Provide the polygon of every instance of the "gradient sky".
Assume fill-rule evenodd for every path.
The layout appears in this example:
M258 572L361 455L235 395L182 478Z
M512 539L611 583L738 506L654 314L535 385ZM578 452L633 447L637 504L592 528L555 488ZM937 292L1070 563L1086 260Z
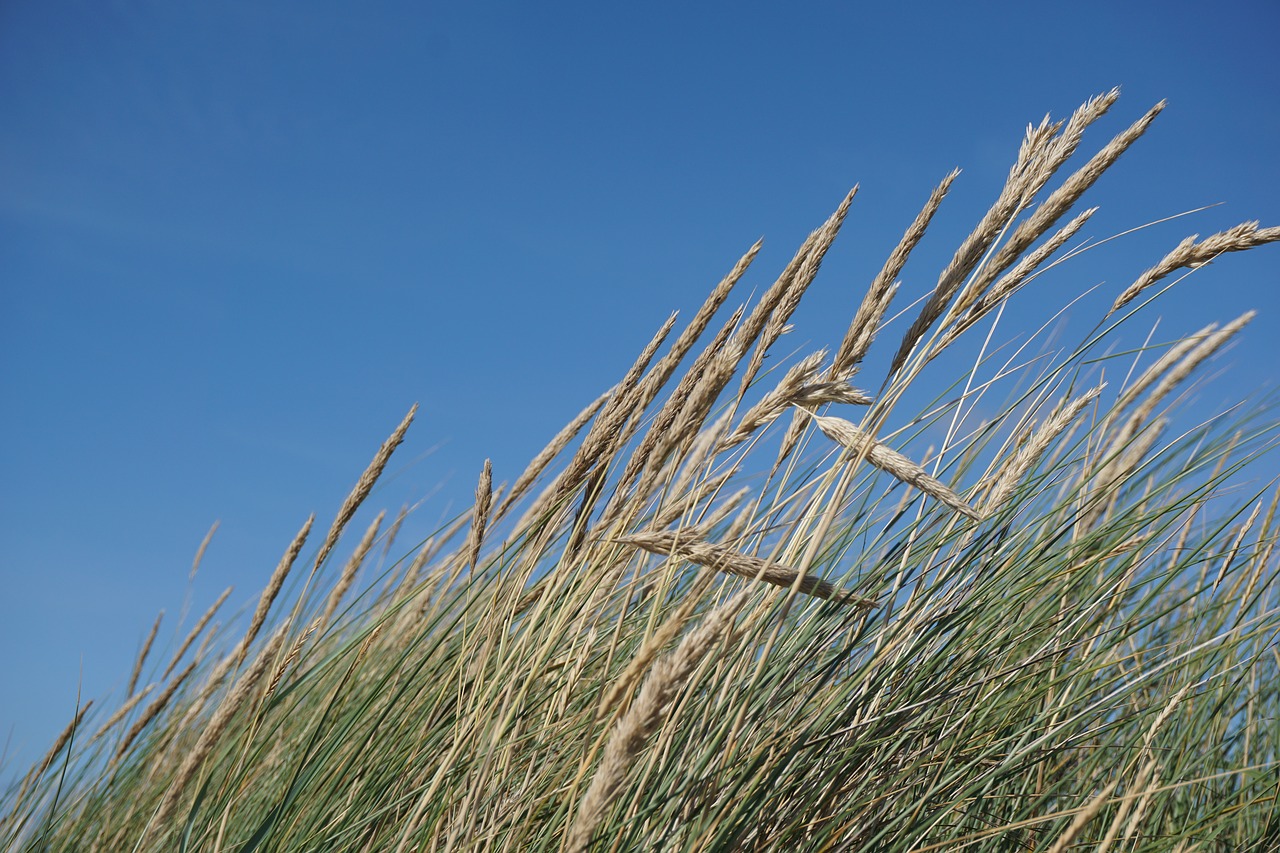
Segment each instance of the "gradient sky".
M229 584L235 608L249 605L303 519L314 510L325 526L374 451L415 400L423 409L368 512L423 500L410 526L423 534L467 503L483 460L492 456L496 480L511 479L560 426L617 378L672 309L689 311L760 235L766 245L743 290L764 287L855 182L862 191L810 297L796 317L795 346L837 341L867 283L933 186L954 166L964 170L924 246L903 280L914 299L997 191L1027 124L1120 85L1123 97L1085 141L1090 153L1163 97L1169 109L1097 188L1094 239L1208 204L1219 207L1115 241L1022 302L1056 304L1099 282L1106 301L1190 232L1211 233L1252 218L1280 225L1280 6L1272 0L1234 3L1228 16L1198 3L718 3L138 2L6 0L0 7L0 712L0 747L18 764L35 760L73 714L78 686L86 698L120 691L157 610L165 609L160 656L189 625L178 626L192 556L211 523L222 522L189 594L197 615ZM1280 249L1227 257L1179 285L1157 312L1166 339L1256 306L1261 316L1218 366L1229 370L1212 392L1235 400L1273 380L1280 336Z

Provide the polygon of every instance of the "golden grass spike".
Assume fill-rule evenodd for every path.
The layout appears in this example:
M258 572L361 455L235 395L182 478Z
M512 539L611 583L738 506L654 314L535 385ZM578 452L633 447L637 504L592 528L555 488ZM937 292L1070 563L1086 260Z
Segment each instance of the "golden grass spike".
M739 260L730 272L714 288L689 324L673 344L670 351L660 360L643 384L640 405L645 408L650 404L709 325L715 314L723 305L732 289L742 277L762 247L762 240L758 240Z
M328 625L345 595L354 582L357 573L372 547L385 516L385 510L380 512L367 529L361 540L345 565L328 598L321 620L322 627Z
M241 643L241 655L246 651L265 623L268 613L303 545L308 536L315 518L313 513L304 523L281 559L260 596L248 629Z
M189 575L188 582L193 581L203 558L205 553L215 533L219 529L220 521L215 521L211 526L201 543L196 552Z
M1210 262L1221 254L1245 250L1280 240L1280 227L1259 228L1256 220L1239 225L1196 242L1198 235L1192 235L1184 240L1157 264L1146 271L1117 298L1110 309L1110 313L1114 313L1137 298L1146 289L1175 271L1186 268L1197 268Z
M793 404L817 373L826 355L825 351L820 350L811 354L791 367L781 380L754 405L743 414L733 432L722 439L719 445L720 450L729 449L747 440L758 429L770 423Z
M596 721L603 720L622 704L622 697L640 677L660 651L683 629L715 576L714 572L703 572L690 586L675 613L665 619L655 632L645 640L624 671L609 687L596 712Z
M39 777L47 770L78 728L85 715L94 704L94 700L88 700L79 710L73 719L63 730L37 766L38 768L32 778Z
M632 455L618 480L615 502L620 508L626 489L636 477L641 477L635 493L642 498L653 485L653 480L672 449L687 439L688 423L696 420L689 412L702 410L707 397L714 398L723 387L720 365L728 341L744 314L744 308L740 307L728 319L709 343L698 355L654 417L652 423Z
M568 833L565 849L574 853L586 851L596 830L603 821L630 768L651 734L663 723L669 705L710 649L731 633L731 620L746 598L740 594L721 605L706 617L700 626L689 633L671 654L659 660L645 681L638 696L627 713L614 728L592 781L580 802Z
M754 379L768 351L785 330L786 325L820 268L823 259L841 229L858 189L855 185L848 193L836 210L820 228L811 234L801 251L803 255L793 273L785 282L780 277L777 288L777 299L769 309L754 352L741 380L739 398L743 395ZM743 328L744 342L750 331L750 318ZM762 300L757 312L765 307L766 301Z
M638 399L638 386L652 359L674 326L676 315L672 314L649 342L624 377L583 439L582 443L565 469L557 478L548 498L549 504L555 504L574 492L583 482L594 467L614 452L624 426L629 419L640 414L634 409Z
M582 410L577 416L558 432L544 448L533 459L517 479L494 513L494 519L503 517L508 509L526 493L529 488L543 472L553 459L557 457L608 400L617 388L611 388Z
M1086 805L1078 811L1074 820L1049 849L1048 853L1064 853L1087 824L1092 821L1109 801L1119 783L1119 779L1114 779Z
M1073 422L1080 412L1095 400L1107 386L1104 382L1069 403L1064 398L1030 437L1026 444L1003 464L983 505L983 514L989 514L997 510L1013 492L1019 483L1032 469L1045 451L1063 430Z
M322 619L318 616L309 626L305 632L297 638L284 658L276 667L264 696L264 701L273 695L288 668L297 660L303 647L314 632L322 626Z
M486 459L476 488L474 509L466 547L467 561L473 572L475 571L483 541L492 501L492 471L491 460Z
M984 292L980 293L964 315L955 321L930 354L934 357L965 331L970 328L1011 295L1055 252L1071 239L1096 211L1096 207L1081 212L1040 246L1028 253L1010 270Z
M981 292L989 282L1006 269L1043 234L1047 232L1096 181L1146 130L1165 105L1161 102L1123 132L1115 137L1082 167L1069 177L1023 221L990 260L979 279L974 291ZM1108 111L1120 94L1114 89L1109 93L1090 100L1080 107L1065 125L1061 134L1048 146L1043 164L1042 179L1033 189L1037 193L1052 174L1077 150L1085 129Z
M418 407L415 402L399 425L381 446L353 489L340 508L313 565L317 570L327 557L339 538L343 529L367 496L383 471L393 452L403 440L406 432L413 420Z
M1249 310L1219 330L1212 332L1206 337L1199 339L1200 332L1194 337L1199 340L1159 382L1119 429L1103 457L1115 458L1131 440L1152 413L1174 388L1186 379L1197 367L1220 349L1256 316L1256 311ZM1147 377L1145 373L1138 385L1145 388ZM1182 353L1185 349L1178 345L1172 352Z
M97 741L109 731L147 696L154 690L156 684L149 684L128 698L112 715L107 721L102 724L90 739L90 743Z
M1111 410L1114 414L1127 408L1149 387L1153 384L1174 364L1178 362L1189 352L1218 328L1216 321L1204 327L1200 330L1179 340L1143 372L1135 382L1122 390Z
M955 179L961 173L957 169L950 172L931 193L924 206L904 234L867 291L837 350L829 375L833 379L843 375L862 360L870 346L896 289L895 282L912 251L920 241Z
M384 538L384 545L382 551L383 559L387 556L397 536L410 509L409 505L405 502L402 506Z
M170 683L161 694L146 707L119 745L111 763L117 763L123 756L131 744L142 731L168 704L178 689L195 669L199 661L197 657L175 678Z
M827 417L810 414L822 432L839 444L859 454L865 453L867 461L881 470L933 497L954 510L976 521L982 520L982 514L968 505L962 498L909 459L869 436L849 421L836 417Z
M799 572L791 567L738 552L728 547L703 541L667 531L651 531L618 538L620 542L634 545L648 551L686 560L717 571L729 573L751 580L758 580L783 588L795 586L799 592L841 604L862 607L874 607L875 601L840 589L825 580L809 575L801 576Z
M1028 201L1028 191L1041 177L1041 157L1058 126L1050 126L1047 119L1038 127L1029 127L1018 156L996 200L974 229L963 241L940 276L933 292L904 336L894 357L889 372L896 373L905 362L917 343L944 313L968 276L975 270L986 252L1015 215Z
M156 618L150 632L142 646L135 662L125 695L129 696L133 695L144 665L156 636L164 615L164 610L160 610Z
M289 624L287 619L266 644L203 729L196 743L185 755L157 810L139 842L141 844L149 830L157 828L164 833L170 826L170 819L185 789L213 748L237 712L257 685L282 644Z
M163 673L161 679L167 679L183 656L194 641L201 633L209 621L230 595L234 588L229 586L223 592L217 600L206 611L191 630L180 646Z

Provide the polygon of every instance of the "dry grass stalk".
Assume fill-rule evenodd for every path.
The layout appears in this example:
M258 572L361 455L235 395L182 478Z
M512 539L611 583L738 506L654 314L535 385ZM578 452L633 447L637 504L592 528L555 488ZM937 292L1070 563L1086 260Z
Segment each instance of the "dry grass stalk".
M156 685L150 684L131 695L111 717L99 727L90 740L91 743L101 738L138 705L140 701L152 692Z
M195 640L201 633L210 620L225 602L234 588L229 586L201 617L185 638L172 658L161 676L161 680L167 679Z
M547 496L547 504L555 505L572 493L582 484L592 469L615 451L625 423L636 414L634 407L639 383L651 360L674 326L676 315L672 314L645 348L624 377L585 436L581 445L565 469L557 478ZM537 505L544 504L540 497Z
M747 440L757 430L773 421L794 402L801 392L813 379L826 355L825 351L819 350L792 366L779 382L754 405L742 415L735 430L720 442L718 450L729 449Z
M688 590L685 598L675 612L662 623L654 633L645 640L624 671L610 686L596 711L596 721L602 721L621 705L623 697L639 679L642 673L647 670L655 657L686 625L715 575L709 571L701 574Z
M78 711L73 719L63 730L40 762L27 773L12 800L14 804L12 810L0 820L0 827L7 828L6 824L13 820L23 802L30 788L48 769L78 729L82 720L93 704L93 700L89 700Z
M717 284L689 324L673 344L670 351L661 359L643 383L642 392L637 408L642 410L652 403L661 389L671 377L678 365L705 331L716 313L723 305L731 291L745 273L761 249L762 241L758 240L738 261L728 275Z
M605 514L605 520L611 520L620 509L623 496L636 477L640 475L662 437L676 420L710 360L718 353L744 313L740 308L721 328L711 343L697 356L668 399L654 417L653 422L628 460L618 480L617 497ZM704 332L734 287L754 260L762 245L762 241L757 241L713 290L688 326L643 382L634 408L637 415L646 410L669 380L677 367ZM630 422L632 430L639 427L639 417Z
M651 734L661 726L669 705L710 649L729 633L731 620L746 598L740 594L710 613L699 627L688 634L672 653L655 664L630 709L614 728L592 781L581 800L566 838L565 850L577 853L588 850L593 835L604 819L626 779L628 771Z
M1161 418L1146 426L1137 428L1123 446L1113 445L1103 457L1109 459L1092 478L1092 482L1084 492L1087 506L1077 526L1078 532L1083 533L1091 529L1098 520L1103 517L1118 498L1119 494L1118 486L1123 483L1142 461L1161 436L1168 423L1168 418Z
M197 719L204 709L205 705L227 676L241 661L246 654L249 646L243 636L231 653L223 657L207 678L196 697L191 703L183 716L178 728L185 729ZM203 656L198 652L195 659L199 659Z
M486 459L475 491L475 503L466 548L467 562L474 573L477 565L492 502L492 471L491 460Z
M734 472L729 469L699 482L695 487L685 494L678 494L664 503L655 514L652 523L654 527L665 527L692 513L701 501L709 496L713 495L727 483Z
M800 389L794 400L795 405L807 408L813 408L828 404L861 405L870 405L875 402L872 397L843 380L835 380L809 384Z
M954 510L976 521L981 521L982 515L970 506L952 490L933 477L909 459L869 436L851 422L840 418L811 415L810 415L824 434L839 444L860 455L864 454L867 461L881 470L933 497Z
M188 580L189 582L193 580L196 574L212 538L219 527L220 521L215 521L211 526L198 548L193 561Z
M422 569L433 554L434 550L435 539L433 536L420 546L399 584L394 599L395 603L402 601L407 597L413 594Z
M384 538L384 546L382 550L382 556L385 560L400 530L409 510L409 506L406 502L401 508Z
M312 635L324 623L321 618L317 617L306 630L294 643L285 657L276 667L264 696L264 701L273 695L288 668L296 661L307 641Z
M173 679L161 694L144 708L138 719L130 729L120 743L112 760L113 764L118 762L123 756L129 747L146 726L167 706L178 689L195 669L199 661L198 657L190 663L177 677Z
M1078 812L1074 820L1049 849L1048 853L1064 853L1073 843L1075 839L1088 823L1094 819L1104 806L1108 803L1120 780L1115 779Z
M681 495L695 487L695 481L707 475L708 465L719 451L724 436L734 413L732 408L726 407L714 422L697 433L684 453L678 458L673 458L670 465L664 470L669 471L677 467L679 469L674 481L666 491L666 495Z
M841 376L862 360L870 346L896 289L895 283L909 256L921 239L959 172L953 169L932 192L929 198L888 258L869 288L836 353L829 376L833 378Z
M809 407L800 405L794 413L788 427L781 440L779 450L770 472L770 478L780 470L785 462L799 445L810 417L813 413Z
M1050 126L1047 119L1038 127L1028 127L1019 154L997 199L971 233L966 237L941 275L933 292L904 336L890 367L890 374L896 373L920 339L946 310L957 291L978 265L984 255L1010 221L1027 202L1029 191L1037 184L1039 159L1059 126Z
M672 556L718 571L732 574L751 580L758 580L783 588L795 587L799 592L841 604L859 607L875 606L875 601L838 588L828 581L809 575L802 576L797 570L781 564L741 553L725 546L694 539L690 533L680 534L667 531L650 531L619 538L620 542L634 545L650 552Z
M1104 382L1069 403L1064 397L1041 425L1031 434L1027 442L1002 466L983 506L984 515L996 511L1013 492L1022 479L1032 470L1043 453L1053 442L1075 419L1081 412L1097 398L1106 386Z
M1055 252L1071 239L1096 211L1097 207L1084 210L1036 249L1027 254L993 285L979 296L964 315L956 320L932 351L935 356L952 342L1020 288L1025 281Z
M775 387L742 416L735 431L721 443L719 450L728 449L744 441L761 427L770 423L792 405L812 410L819 406L828 404L871 405L873 399L844 380L811 381L818 372L818 366L825 356L825 351L820 350L794 366Z
M810 236L797 258L799 262L789 280L778 279L776 304L769 308L756 348L742 377L739 395L740 399L754 379L767 352L786 329L786 325L820 268L822 261L840 230L858 190L856 185L848 193L836 210L821 227ZM751 335L752 318L749 318L741 331L743 336ZM756 309L759 314L770 301L767 295Z
M328 626L343 598L354 582L358 571L372 547L385 516L385 511L381 511L370 525L348 561L331 591L321 618L322 626Z
M1108 109L1119 93L1114 91L1083 104L1066 124L1061 136L1056 136L1062 125L1049 126L1047 118L1038 128L1029 128L1023 148L1000 196L981 223L967 239L940 280L936 290L902 341L890 372L897 372L922 336L945 311L950 300L965 279L978 270L956 302L953 315L970 309L982 300L992 282L1056 222L1143 133L1164 107L1163 101L1111 141L1038 206L1012 233L1003 247L995 251L979 271L977 266L996 240L1078 146L1082 131ZM998 304L998 298L988 302Z
M89 700L81 707L72 720L63 730L38 765L36 772L29 778L34 779L42 775L51 765L63 748L71 739L86 714L94 704L94 700ZM18 800L22 800L19 795Z
M203 729L196 743L186 754L148 827L159 827L163 833L170 825L170 818L184 791L235 715L257 685L282 643L288 627L287 620L275 633L249 667Z
M557 457L604 405L617 388L611 388L586 407L571 421L555 435L542 451L538 453L516 480L507 496L503 500L494 514L495 519L503 517L510 506L520 499L543 472L553 459Z
M1189 352L1218 328L1217 323L1210 323L1209 325L1177 342L1143 372L1137 380L1122 391L1112 408L1112 412L1120 412L1127 408L1174 364L1178 362Z
M392 434L381 446L351 492L347 497L337 513L314 563L316 570L322 565L336 543L346 525L370 492L383 471L392 454L402 441L416 413L418 407L415 403Z
M1160 787L1159 766L1153 758L1148 762L1140 773L1135 788L1140 788L1142 792L1124 829L1122 837L1122 844L1127 846L1136 833L1145 815L1154 791Z
M1160 403L1203 362L1213 355L1257 315L1255 311L1248 311L1216 332L1211 332L1212 326L1192 337L1198 341L1187 353L1185 347L1179 345L1153 366L1153 370L1166 364L1169 356L1186 352L1173 368L1160 381L1155 388L1119 429L1104 457L1115 458L1129 442ZM1149 370L1139 381L1135 387L1139 389L1145 388L1156 374ZM1134 394L1126 394L1123 399L1130 400ZM1199 338L1205 331L1209 333L1206 338Z
M1211 590L1211 595L1216 593L1218 588L1237 555L1245 537L1260 513L1262 506L1260 501L1254 508L1248 518L1240 528L1222 563L1221 567L1216 577Z
M399 586L396 601L401 602L415 593L419 577L423 568L433 559L439 555L444 547L469 521L469 517L465 515L458 518L447 528L427 540L420 548Z
M248 629L240 645L240 651L236 663L240 662L266 621L269 611L310 532L315 517L313 513L306 520L281 559L260 596ZM316 565L319 566L321 561L317 560Z
M1196 243L1197 235L1192 235L1184 240L1157 264L1145 272L1116 299L1111 309L1112 314L1133 301L1146 289L1175 271L1186 268L1196 268L1210 262L1221 254L1245 250L1280 240L1280 227L1259 228L1258 221L1246 222Z
M725 387L743 353L731 354L730 339L739 326L746 309L741 306L728 319L695 360L656 415L619 479L621 497L623 486L629 485L635 476L643 474L636 489L636 494L645 495L652 486L657 473L675 448L689 439L690 423L701 423L706 410Z
M1123 828L1130 810L1135 803L1135 796L1129 795L1120 798L1119 806L1106 833L1092 853L1107 853ZM1146 769L1137 778L1131 789L1142 788L1146 783ZM1149 764L1145 767L1148 769L1153 765Z
M164 615L164 611L162 609L158 614L149 634L144 642L136 659L126 691L126 696L132 696L134 692L141 674L142 669L148 656Z
M984 273L988 281L1012 264L1032 243L1051 228L1121 155L1146 131L1165 105L1162 101L1124 131L1116 136L1083 166L1068 178L1018 226L1005 244L993 256ZM1067 123L1062 133L1051 146L1044 166L1046 171L1045 180L1074 153L1086 128L1104 114L1118 97L1118 89L1092 100L1081 106ZM979 290L986 285L980 279Z

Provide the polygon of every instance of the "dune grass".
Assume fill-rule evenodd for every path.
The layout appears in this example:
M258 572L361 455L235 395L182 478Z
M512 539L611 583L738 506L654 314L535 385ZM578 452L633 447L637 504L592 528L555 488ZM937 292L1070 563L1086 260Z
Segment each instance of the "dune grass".
M1157 344L1119 345L1174 277L1221 255L1280 239L1280 229L1246 225L1179 246L1116 296L1109 310L1076 346L1048 346L1041 330L1021 329L1010 347L983 344L972 361L950 358L960 340L1016 337L995 320L1008 299L1087 245L1076 237L1093 210L1071 213L1093 182L1149 128L1159 105L1088 158L1076 153L1087 128L1116 102L1114 91L1089 101L1066 120L1029 127L1004 187L905 322L905 337L876 340L893 315L901 273L957 176L945 177L873 281L841 342L786 359L777 344L855 200L852 192L759 297L734 310L729 299L760 248L748 250L685 327L667 322L619 382L582 412L506 487L485 464L471 509L424 541L403 546L380 514L342 563L331 557L410 425L412 410L375 456L319 545L308 518L267 583L243 635L215 627L220 598L170 658L138 661L125 697L82 707L52 750L0 800L0 840L7 849L64 851L833 850L1265 851L1280 848L1280 670L1276 492L1254 473L1279 433L1270 407L1183 413L1197 371L1247 324L1252 314ZM375 547L397 559L379 578L353 584ZM872 345L894 353L883 376L856 375ZM951 387L921 407L911 392L943 375Z

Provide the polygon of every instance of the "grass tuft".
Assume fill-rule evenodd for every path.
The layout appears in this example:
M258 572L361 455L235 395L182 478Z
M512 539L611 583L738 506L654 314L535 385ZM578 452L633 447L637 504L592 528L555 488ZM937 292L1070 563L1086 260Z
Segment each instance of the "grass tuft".
M266 582L242 634L211 623L230 589L196 620L164 667L146 667L158 619L117 702L85 703L46 756L0 798L0 846L16 851L841 850L1262 851L1280 848L1280 595L1276 559L1278 490L1261 485L1280 425L1265 403L1212 412L1188 410L1186 392L1254 314L1153 345L1137 326L1167 276L1280 238L1280 230L1249 223L1203 240L1189 237L1119 294L1098 294L1098 324L1073 346L1045 339L1045 329L1005 329L1003 309L1045 274L1097 243L1071 247L1096 208L1073 208L1155 121L1161 103L1088 157L1080 153L1089 129L1118 103L1115 90L1089 100L1067 119L1031 125L991 206L935 271L914 269L914 250L936 225L958 172L938 184L872 281L841 341L784 356L776 347L844 224L857 192L852 190L754 301L730 302L761 251L757 242L730 269L687 325L666 321L618 383L572 418L506 489L485 461L472 506L408 546L416 508L404 507L384 533L379 513L341 566L328 560L406 434L416 405L380 448L316 548L309 517ZM899 327L891 308L907 273L936 283ZM852 385L871 348L888 336L884 374ZM287 605L286 580L300 556L313 566ZM384 560L365 562L379 540Z

